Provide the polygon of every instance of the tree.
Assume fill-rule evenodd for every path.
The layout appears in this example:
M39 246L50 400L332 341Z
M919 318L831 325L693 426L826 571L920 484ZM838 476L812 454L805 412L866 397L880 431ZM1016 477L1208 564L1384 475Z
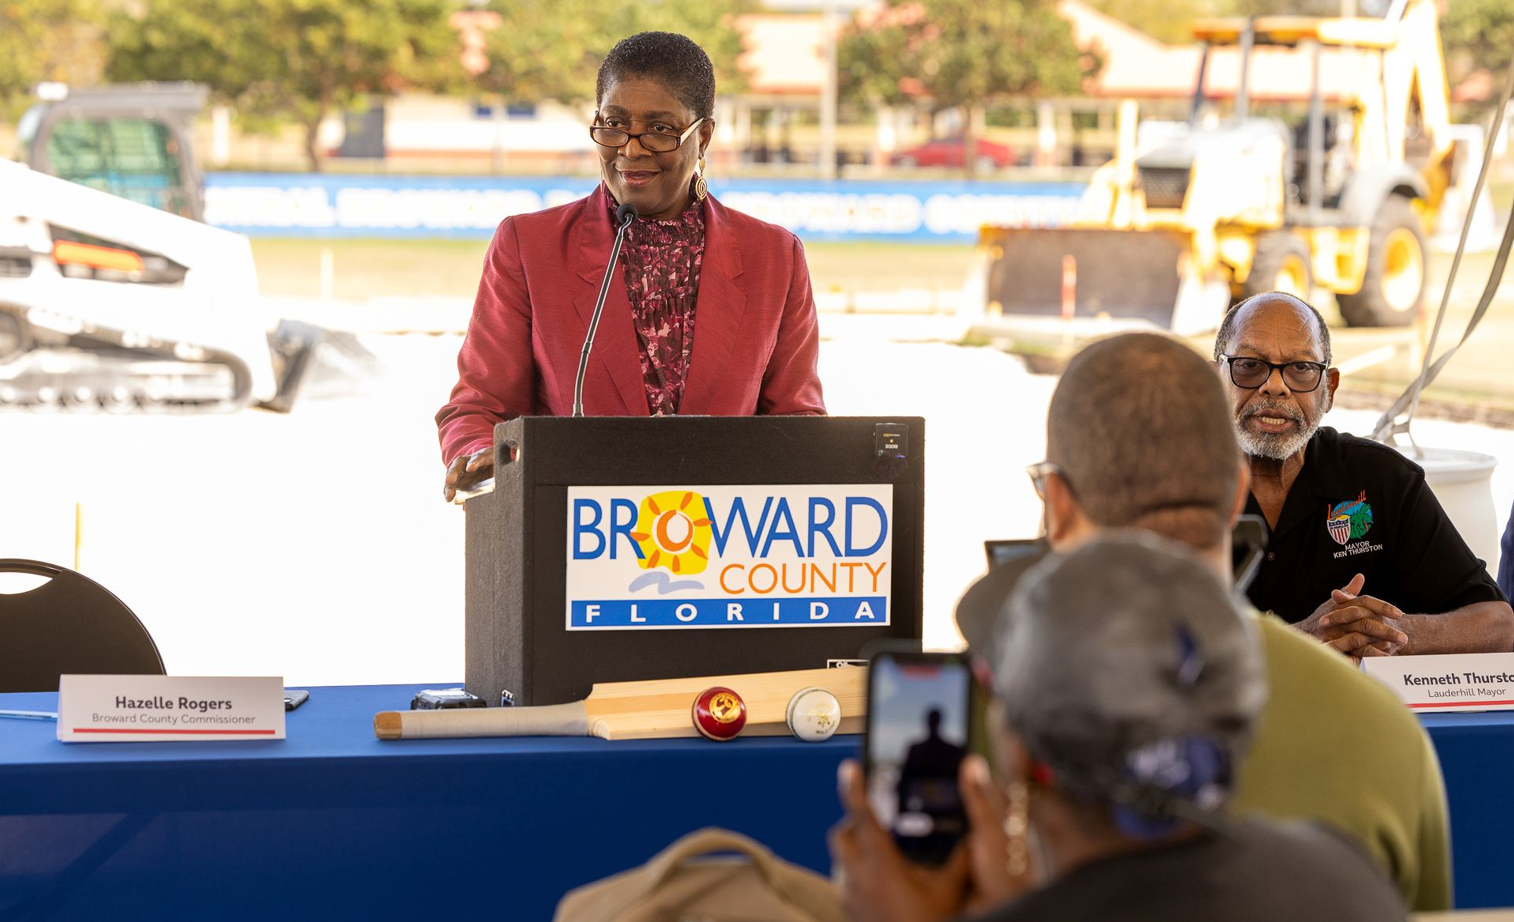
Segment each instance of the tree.
M103 53L103 39L99 27L92 24L97 12L94 0L0 0L0 112L19 110L25 103L33 87L42 81L58 81L73 84L91 84L98 81Z
M602 5L591 0L495 0L487 7L500 16L500 26L490 29L485 39L489 68L473 77L476 85L484 91L498 93L511 103L535 103L545 100L574 101L592 94L594 74L598 61L593 50L601 41L596 11Z
M1507 0L1454 0L1442 21L1441 28L1451 80L1458 81L1481 69L1492 73L1492 92L1499 95L1506 84L1509 68L1514 65L1514 6Z
M455 4L443 0L262 0L141 0L136 10L119 10L110 20L111 57L107 75L116 80L191 80L208 85L217 99L232 105L242 118L292 120L304 128L304 148L311 169L319 172L318 129L324 117L336 110L352 107L369 95L408 86L445 90L460 80L459 37L448 21Z
M1052 0L887 0L883 9L859 14L844 31L838 53L842 95L852 100L896 105L928 97L936 107L964 109L965 151L969 171L976 167L972 111L997 98L1079 94L1084 79L1098 70L1097 57L1075 46L1070 25L1059 16Z
M689 37L707 51L716 70L717 86L721 92L740 91L747 84L737 62L743 50L741 34L735 23L736 17L756 8L754 0L528 0L491 0L487 8L500 15L500 26L489 31L486 41L490 67L475 79L482 89L502 94L508 101L532 103L550 99L569 103L593 98L598 67L616 41L642 31L674 31Z

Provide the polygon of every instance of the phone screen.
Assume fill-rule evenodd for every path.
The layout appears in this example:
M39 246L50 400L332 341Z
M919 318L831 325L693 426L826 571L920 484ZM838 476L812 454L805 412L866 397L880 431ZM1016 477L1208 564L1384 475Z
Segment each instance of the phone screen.
M1044 537L1036 539L1010 539L988 540L984 542L985 551L990 569L1032 556L1044 556L1050 549Z
M972 675L966 659L956 654L880 654L872 659L865 754L869 800L877 820L890 831L904 854L918 863L938 864L946 860L967 829L958 783L959 766L969 750Z

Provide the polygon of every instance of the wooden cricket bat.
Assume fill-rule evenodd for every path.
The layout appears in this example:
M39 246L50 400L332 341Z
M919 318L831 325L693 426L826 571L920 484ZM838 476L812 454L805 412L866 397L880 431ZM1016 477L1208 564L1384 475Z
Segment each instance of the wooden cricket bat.
M478 737L551 736L595 736L610 740L691 737L699 736L691 716L694 699L704 690L720 685L740 694L748 710L743 735L764 736L787 735L786 708L793 695L806 687L821 687L833 693L840 703L842 718L838 733L862 733L866 705L867 667L846 667L749 674L605 683L595 684L586 700L550 706L394 711L378 712L374 719L375 734L381 740Z

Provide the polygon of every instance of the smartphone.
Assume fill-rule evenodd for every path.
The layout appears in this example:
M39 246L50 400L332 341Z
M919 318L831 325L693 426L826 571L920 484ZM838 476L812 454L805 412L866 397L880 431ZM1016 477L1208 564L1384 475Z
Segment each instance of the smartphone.
M958 782L961 761L973 748L970 736L977 693L968 658L961 654L879 649L872 657L869 675L868 707L863 748L863 763L870 806L879 822L890 832L906 858L925 866L944 863L968 830Z
M1263 517L1251 514L1244 514L1237 517L1232 529L1233 584L1236 594L1244 594L1258 571L1269 541L1269 529Z
M284 695L285 711L293 711L305 702L309 697L309 692L305 690L286 689Z
M472 694L461 688L448 688L446 689L423 689L414 696L410 706L412 710L423 710L486 707L487 703L480 697Z
M988 565L990 570L1002 565L1027 558L1045 556L1050 550L1047 540L1043 537L1030 539L992 539L983 541Z

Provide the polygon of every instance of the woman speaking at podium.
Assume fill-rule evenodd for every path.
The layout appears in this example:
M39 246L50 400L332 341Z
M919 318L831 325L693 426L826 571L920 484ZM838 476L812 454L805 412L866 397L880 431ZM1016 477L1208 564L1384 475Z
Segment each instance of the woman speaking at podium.
M583 414L593 416L824 414L817 367L819 331L803 248L791 232L721 206L705 189L704 155L713 135L714 71L706 52L683 35L647 31L622 40L611 50L597 74L595 118L589 130L599 152L603 183L579 202L503 220L489 247L471 321L458 357L459 379L437 419L446 472L445 498L493 473L493 427L500 421L524 415L571 415L580 358L619 227L625 226L623 249L612 273L582 387Z

